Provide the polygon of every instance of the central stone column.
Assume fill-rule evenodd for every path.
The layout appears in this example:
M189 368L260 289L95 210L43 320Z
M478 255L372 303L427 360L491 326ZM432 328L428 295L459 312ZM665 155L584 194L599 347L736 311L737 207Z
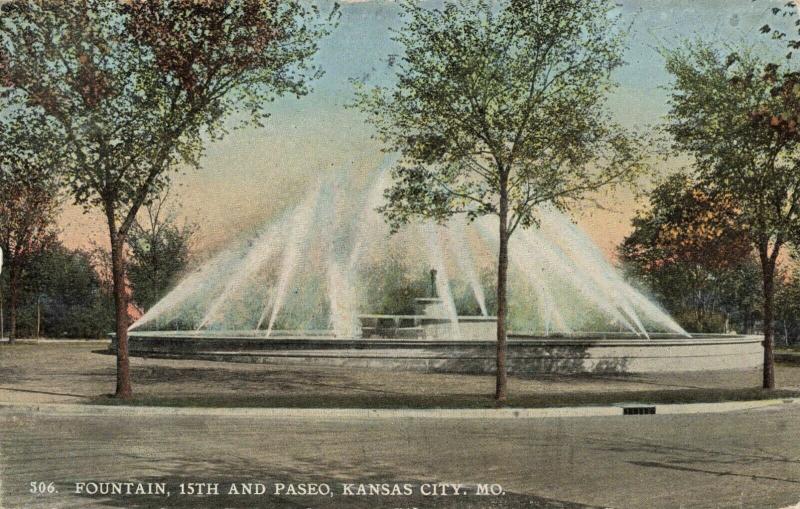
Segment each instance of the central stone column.
M428 318L437 319L444 319L449 318L444 304L443 299L438 296L436 281L437 272L436 269L430 269L430 282L429 297L417 298L414 299L415 309L415 314Z

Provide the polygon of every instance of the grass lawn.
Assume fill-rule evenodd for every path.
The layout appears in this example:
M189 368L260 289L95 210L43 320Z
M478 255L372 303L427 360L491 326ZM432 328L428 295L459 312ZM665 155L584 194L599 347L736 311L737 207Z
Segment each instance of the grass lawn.
M777 363L792 365L800 365L800 344L795 346L777 348L775 351L775 359Z
M244 364L190 360L131 358L131 368L134 398L125 402L110 397L115 385L115 364L113 356L96 353L106 347L97 342L0 345L0 403L75 403L79 404L196 407L374 408L392 409L407 408L493 408L494 376L390 371L337 367L269 364ZM658 404L711 402L800 397L800 363L779 363L776 369L777 390L767 391L760 390L761 370L613 375L562 375L510 376L508 406L522 408L607 405L630 402Z
M416 395L412 394L396 395L357 394L345 395L245 395L238 396L183 396L177 397L146 395L137 396L125 402L106 395L90 399L89 404L106 405L154 406L170 407L267 408L356 408L379 409L476 409L495 408L491 395L483 394ZM553 394L536 394L510 395L507 407L518 408L534 408L588 406L604 406L623 403L674 404L687 403L702 403L791 398L800 397L800 390L780 389L768 391L757 388L747 389L691 389L660 391L627 391L600 393L568 392Z

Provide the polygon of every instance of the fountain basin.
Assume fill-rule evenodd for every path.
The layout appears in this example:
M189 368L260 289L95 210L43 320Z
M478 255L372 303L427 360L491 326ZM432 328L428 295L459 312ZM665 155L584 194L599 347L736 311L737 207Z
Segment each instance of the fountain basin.
M493 373L495 366L495 341L486 339L459 340L410 337L390 338L336 338L327 331L279 332L265 338L263 331L207 331L197 332L175 331L133 331L129 337L129 353L134 356L238 362L315 365L450 373ZM562 337L546 337L511 333L508 338L507 365L511 374L640 373L729 370L747 370L759 367L763 361L762 337L735 335L698 335L686 338L673 334L653 334L647 339L624 333L583 333ZM112 351L117 346L112 336Z
M367 315L359 315L361 337L366 339L381 338L410 339L446 339L456 337L463 340L493 340L496 336L496 326L497 318L492 316L460 316L458 320L457 331L450 319L445 317L425 315Z

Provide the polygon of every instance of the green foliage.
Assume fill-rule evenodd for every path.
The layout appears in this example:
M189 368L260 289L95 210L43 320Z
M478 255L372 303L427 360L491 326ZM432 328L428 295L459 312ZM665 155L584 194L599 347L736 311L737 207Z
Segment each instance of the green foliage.
M737 202L743 222L751 227L751 236L765 261L775 261L780 250L800 224L800 138L781 128L782 122L777 113L785 106L779 94L774 93L774 84L786 71L776 66L770 66L770 74L764 74L768 64L749 52L726 55L709 45L698 42L667 54L667 68L676 80L667 129L674 136L676 149L687 152L694 157L696 170L701 180L724 191Z
M320 72L306 63L317 49L316 40L327 31L314 10L294 1L275 2L248 0L202 3L167 0L151 2L119 2L112 0L89 0L85 2L49 2L17 1L4 4L0 27L0 93L19 106L44 115L46 120L57 126L66 160L67 180L76 202L89 208L100 207L117 222L124 234L133 222L140 206L158 194L181 163L196 166L203 151L203 137L218 138L225 134L224 120L234 113L247 113L240 117L258 122L268 116L264 106L283 94L305 95L308 81Z
M794 262L791 266L791 272L780 279L776 291L775 304L776 302L776 336L781 338L784 345L795 345L800 344L800 273L796 258Z
M50 337L87 338L103 338L113 329L114 318L112 298L109 291L101 282L92 263L91 254L81 251L69 250L58 242L34 257L29 267L20 294L18 327L20 336L32 336L36 333L37 302L41 310L41 335ZM3 295L8 294L8 277L3 274ZM7 311L8 301L4 300L4 307Z
M749 229L740 216L739 210L728 196L718 190L705 188L696 180L679 172L669 177L653 189L649 197L649 207L638 212L632 221L633 230L619 247L620 258L629 277L643 284L689 332L725 332L729 329L744 331L752 328L754 315L760 302L760 271L749 236Z
M0 247L3 251L3 265L7 272L9 284L7 295L9 306L9 337L16 338L16 324L20 287L24 282L32 259L56 241L57 231L55 224L60 209L59 174L63 160L58 148L57 141L46 121L23 109L7 108L0 116Z
M390 256L377 263L372 264L363 271L364 277L360 284L360 293L365 299L360 306L368 314L377 314L412 315L417 313L413 299L431 296L430 273L426 270L412 270L402 260L394 256ZM464 281L450 279L449 283L457 314L461 316L482 314L469 285ZM489 281L489 289L495 283Z
M132 293L132 301L143 310L147 310L165 295L171 286L175 284L178 276L185 270L190 257L190 242L196 229L193 225L185 224L178 226L174 211L164 209L164 201L163 197L146 208L147 219L135 222L130 232L128 242L130 253L130 260L128 268L128 277Z
M59 182L58 173L62 161L54 138L43 121L20 110L11 110L0 116L0 245L4 253L4 260L11 270L23 271L29 259L55 239L55 221L60 210Z
M387 204L381 209L394 229L417 216L443 221L452 214L465 213L472 217L500 212L501 194L510 201L508 229L535 224L536 205L547 203L561 208L592 190L627 179L639 167L638 146L624 130L612 122L603 107L605 94L613 87L611 72L621 65L622 37L611 2L583 2L578 0L504 1L462 0L445 2L441 9L425 9L416 2L402 2L405 24L393 37L405 50L394 62L397 83L392 89L359 87L357 106L369 115L388 151L399 151L403 157L393 169L395 184L386 192Z
M371 266L364 270L365 278L363 284L362 295L369 296L369 300L363 308L370 314L401 314L408 315L415 314L414 299L418 297L426 297L430 295L430 277L424 270L416 274L410 272L403 262L395 258L389 258Z

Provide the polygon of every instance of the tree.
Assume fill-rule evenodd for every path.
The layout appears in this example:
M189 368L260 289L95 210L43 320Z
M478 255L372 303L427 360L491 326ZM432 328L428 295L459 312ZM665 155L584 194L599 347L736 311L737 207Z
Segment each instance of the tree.
M797 345L800 341L800 255L796 247L792 248L790 257L786 257L784 270L779 271L776 280L775 312L776 318L776 338L781 335L784 345ZM797 238L791 242L796 243Z
M308 92L307 82L320 72L308 64L329 24L318 18L316 9L303 7L298 0L228 0L216 2L173 0L122 2L115 0L88 0L81 2L46 2L19 0L3 4L0 25L0 85L4 85L3 95L28 110L39 113L58 126L68 164L66 178L74 201L88 209L100 209L106 220L111 251L116 317L117 363L116 397L126 398L132 395L127 347L128 311L125 270L125 243L141 207L158 195L175 171L183 165L198 167L205 141L226 135L225 121L232 116L258 124L268 116L265 106L279 96L292 94L298 97Z
M99 338L104 337L113 326L114 314L113 297L110 289L102 285L98 274L93 266L90 254L84 251L68 249L58 241L36 255L31 262L20 301L21 307L21 322L19 326L31 331L40 330L41 335L52 337Z
M740 212L742 223L747 225L760 262L762 275L764 345L763 387L771 390L775 386L773 357L774 335L774 306L776 271L781 251L800 225L800 134L797 130L797 118L782 116L787 109L785 93L776 84L786 82L792 72L774 64L768 64L749 52L724 54L706 43L698 42L667 53L667 68L675 80L667 126L675 141L675 148L692 154L698 178L723 191L734 200Z
M181 226L176 224L175 212L166 205L168 192L164 192L161 197L144 208L144 218L136 220L131 229L128 241L130 248L130 263L128 270L133 302L143 309L148 309L164 296L167 290L176 282L175 280L186 268L189 258L190 241L196 230L195 225L185 224Z
M632 221L633 230L619 247L619 255L628 271L655 291L672 314L682 319L684 326L697 332L715 332L728 324L714 323L721 312L726 323L733 314L742 314L739 284L748 284L754 255L747 224L743 222L735 202L727 195L716 189L708 188L686 173L677 173L668 177L653 189L649 197L649 206L636 214Z
M356 105L368 115L388 151L398 151L402 157L392 170L395 182L385 193L386 203L381 209L394 231L412 219L427 218L442 222L460 212L472 219L484 215L498 216L499 245L497 269L497 376L495 398L500 404L507 399L506 343L508 242L515 229L535 226L538 206L551 206L564 210L581 197L602 187L622 182L639 168L639 147L625 131L611 121L604 108L604 96L614 86L609 74L621 64L622 41L611 2L586 2L579 0L499 0L449 0L439 9L426 10L415 2L402 2L405 25L393 35L404 51L389 62L396 70L394 88L360 89Z
M8 271L10 333L9 339L12 343L17 335L17 312L21 287L32 259L56 240L57 234L55 223L61 207L56 176L60 161L45 125L19 112L9 112L0 122L0 246L4 254L3 263Z

